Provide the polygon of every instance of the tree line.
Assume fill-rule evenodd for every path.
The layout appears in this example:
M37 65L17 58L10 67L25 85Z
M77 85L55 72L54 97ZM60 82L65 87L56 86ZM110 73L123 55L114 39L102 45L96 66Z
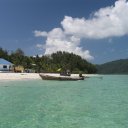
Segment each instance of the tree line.
M117 60L109 62L99 65L96 66L98 71L96 72L99 74L128 74L128 59L119 59L121 60Z
M13 51L10 53L8 53L8 51L1 48L0 49L0 58L3 58L11 62L15 65L17 66L20 65L24 67L26 69L32 69L36 71L37 72L58 72L58 69L61 69L61 71L69 70L73 73L80 73L78 72L87 73L96 73L97 70L96 69L95 65L94 65L90 63L86 60L82 58L78 55L76 55L72 53L65 52L59 51L50 55L44 55L41 57L40 57L37 55L36 57L30 56L26 56L23 51L22 49L18 48L17 50Z

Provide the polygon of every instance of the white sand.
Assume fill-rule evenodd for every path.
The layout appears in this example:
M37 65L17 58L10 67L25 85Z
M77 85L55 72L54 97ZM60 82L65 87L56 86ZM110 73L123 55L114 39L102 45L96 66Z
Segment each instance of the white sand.
M25 79L29 80L32 79L30 80L35 79L41 79L41 78L38 73L0 73L0 80L25 80Z

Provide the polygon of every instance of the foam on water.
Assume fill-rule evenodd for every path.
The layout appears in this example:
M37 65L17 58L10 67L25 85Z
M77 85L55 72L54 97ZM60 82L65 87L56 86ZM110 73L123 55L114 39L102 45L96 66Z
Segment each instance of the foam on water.
M20 81L0 82L0 128L127 128L128 126L128 75L107 75L102 77L104 79L94 78L89 78L82 81L46 81L38 80L24 81Z

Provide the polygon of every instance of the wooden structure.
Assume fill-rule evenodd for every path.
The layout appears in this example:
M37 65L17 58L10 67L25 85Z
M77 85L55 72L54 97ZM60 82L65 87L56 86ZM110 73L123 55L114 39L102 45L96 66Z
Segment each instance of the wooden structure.
M19 65L14 67L14 72L19 72L20 73L24 72L24 67Z
M77 76L56 76L43 74L39 73L41 74L39 74L42 79L45 80L54 80L67 81L71 81L84 80L84 77L82 75L81 77Z

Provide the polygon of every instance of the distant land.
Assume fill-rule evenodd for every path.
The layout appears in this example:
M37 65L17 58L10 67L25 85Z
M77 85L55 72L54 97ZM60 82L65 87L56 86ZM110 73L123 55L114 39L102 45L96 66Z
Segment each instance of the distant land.
M100 74L128 74L128 59L119 59L121 60L117 60L109 62L99 65L95 66L97 67L97 73Z

